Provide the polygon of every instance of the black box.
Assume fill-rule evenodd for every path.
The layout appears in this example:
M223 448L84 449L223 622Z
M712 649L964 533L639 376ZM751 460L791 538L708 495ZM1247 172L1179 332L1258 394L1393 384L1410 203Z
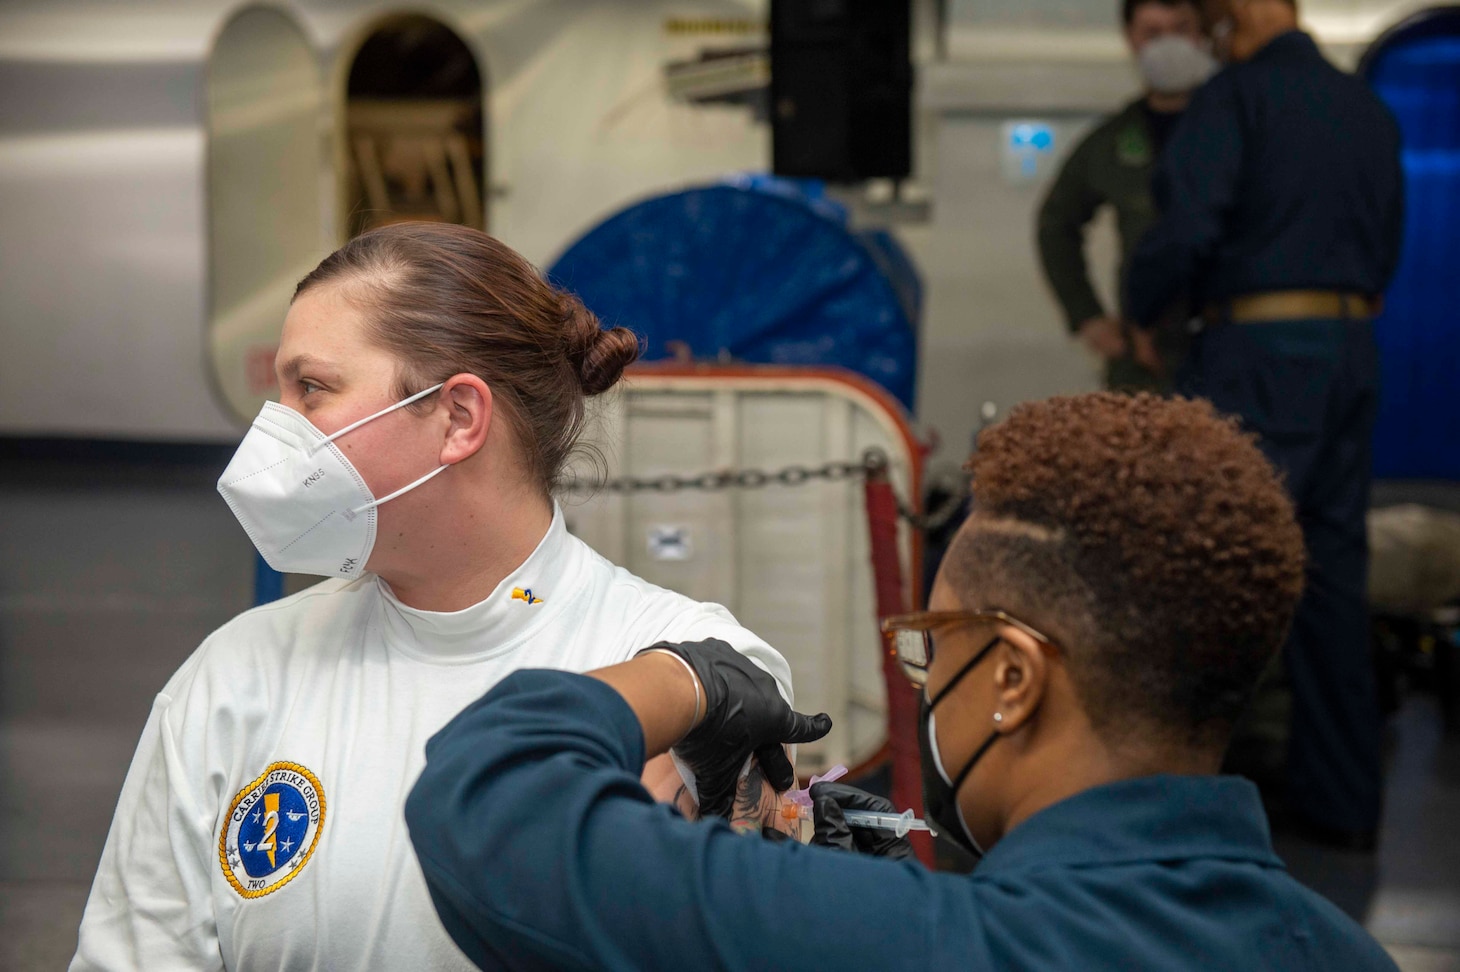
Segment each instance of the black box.
M776 175L820 178L835 182L852 182L872 178L903 178L911 173L911 116L913 76L910 54L911 0L771 0L771 74L772 168Z

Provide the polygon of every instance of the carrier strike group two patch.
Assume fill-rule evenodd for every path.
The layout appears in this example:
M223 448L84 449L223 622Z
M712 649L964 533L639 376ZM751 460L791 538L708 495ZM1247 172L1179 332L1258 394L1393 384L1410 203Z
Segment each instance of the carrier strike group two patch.
M219 857L222 872L234 889L244 898L259 898L283 887L303 869L316 848L324 824L326 804L321 783L309 769L292 762L274 762L234 797L220 832Z

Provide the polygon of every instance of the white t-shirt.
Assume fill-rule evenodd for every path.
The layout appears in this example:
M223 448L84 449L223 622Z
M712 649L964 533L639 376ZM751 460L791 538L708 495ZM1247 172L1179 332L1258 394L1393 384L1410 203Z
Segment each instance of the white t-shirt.
M402 805L424 763L424 743L455 714L514 670L532 666L583 671L619 662L657 641L725 640L767 668L790 698L790 671L784 659L717 605L700 603L649 584L608 562L566 531L559 511L537 550L484 601L458 613L421 612L401 604L376 576L330 582L240 615L211 635L169 681L155 702L124 785L82 922L73 970L397 970L474 968L439 925L404 825Z

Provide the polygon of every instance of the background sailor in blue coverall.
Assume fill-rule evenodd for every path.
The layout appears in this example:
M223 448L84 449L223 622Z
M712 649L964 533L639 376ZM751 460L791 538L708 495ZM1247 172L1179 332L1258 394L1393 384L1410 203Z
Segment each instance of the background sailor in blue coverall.
M651 799L637 778L646 757L673 747L688 764L740 764L750 752L825 735L830 720L791 712L769 675L719 641L663 646L593 675L521 670L459 715L427 745L427 765L406 804L406 820L436 907L450 935L482 969L1165 969L1395 969L1381 947L1340 911L1290 878L1272 852L1261 803L1250 781L1214 775L1232 725L1266 662L1278 648L1302 584L1302 537L1276 474L1252 442L1203 402L1100 393L1021 407L982 437L974 471L976 511L961 529L940 572L929 611L888 620L905 673L923 688L923 775L929 822L983 859L971 875L931 873L913 860L887 861L833 847L906 857L909 847L880 831L848 830L842 807L890 806L863 792L825 782L812 787L819 847L740 837L722 821L690 822ZM790 765L764 759L778 789L791 785Z
M1387 110L1362 81L1327 64L1308 35L1297 30L1296 7L1288 0L1207 0L1221 56L1232 63L1196 93L1157 166L1154 193L1164 216L1143 239L1130 261L1126 283L1128 308L1137 325L1153 328L1177 296L1190 291L1206 323L1177 382L1178 392L1209 398L1221 411L1240 416L1284 475L1298 510L1310 559L1307 588L1283 657L1293 699L1286 758L1287 808L1308 834L1342 846L1372 850L1381 803L1381 724L1371 659L1366 594L1371 438L1377 402L1377 361L1371 319L1396 266L1402 231L1402 186L1398 128Z

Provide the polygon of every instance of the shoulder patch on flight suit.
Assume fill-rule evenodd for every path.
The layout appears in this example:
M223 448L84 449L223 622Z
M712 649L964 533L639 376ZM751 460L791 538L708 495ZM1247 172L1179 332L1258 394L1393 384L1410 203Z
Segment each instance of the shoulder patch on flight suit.
M1121 164L1131 166L1140 166L1148 164L1152 161L1152 151L1149 137L1138 125L1129 125L1122 130L1117 137L1116 152L1118 160Z
M219 864L230 885L244 898L259 898L283 887L301 871L314 852L322 832L326 809L324 791L317 777L304 766L290 762L274 762L233 798L221 830L219 842Z

